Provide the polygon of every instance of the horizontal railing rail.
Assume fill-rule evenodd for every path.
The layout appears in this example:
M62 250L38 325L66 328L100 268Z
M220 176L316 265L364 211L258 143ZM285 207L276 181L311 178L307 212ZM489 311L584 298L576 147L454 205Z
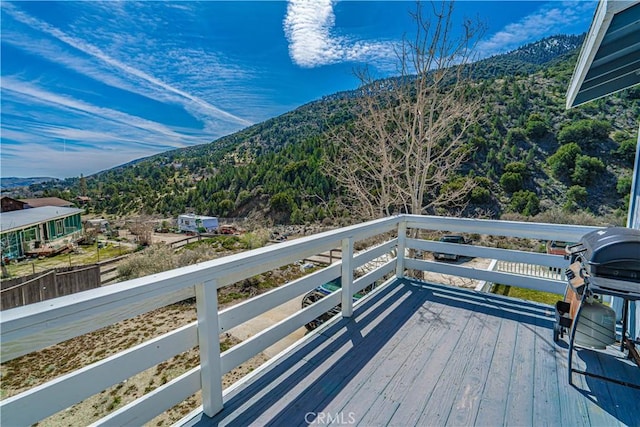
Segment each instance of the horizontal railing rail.
M483 270L450 263L435 262L411 257L416 251L438 251L472 258L476 257L539 265L545 268L565 268L567 261L558 256L512 250L437 242L408 237L407 230L416 229L552 240L577 241L594 227L404 215L400 215L293 240L218 259L3 312L0 321L2 363L43 348L179 301L196 296L198 320L19 394L0 401L0 416L3 424L14 425L32 424L123 381L172 357L198 346L200 355L200 365L111 413L96 423L106 425L142 424L202 389L203 412L211 416L222 408L222 376L311 321L341 304L343 318L351 315L354 303L351 296L376 283L392 283L389 277L401 277L410 270L429 271L556 292L564 285L561 281L504 272ZM340 261L224 310L218 311L217 289L336 248L343 250ZM341 276L343 288L273 324L221 354L217 336ZM354 246L373 237L377 244L355 254Z

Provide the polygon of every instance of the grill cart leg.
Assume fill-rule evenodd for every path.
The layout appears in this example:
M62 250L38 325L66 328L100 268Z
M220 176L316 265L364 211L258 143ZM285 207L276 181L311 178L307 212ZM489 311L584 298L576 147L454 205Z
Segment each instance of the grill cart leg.
M629 300L625 299L623 301L622 326L621 344L620 351L624 353L625 345L625 340L627 332L628 312L629 304Z
M568 381L569 385L573 385L572 380L572 374L574 371L572 367L572 362L575 336L577 331L578 322L587 297L588 291L586 285L582 292L582 296L580 300L580 304L577 310L573 323L571 330L569 341L568 356Z

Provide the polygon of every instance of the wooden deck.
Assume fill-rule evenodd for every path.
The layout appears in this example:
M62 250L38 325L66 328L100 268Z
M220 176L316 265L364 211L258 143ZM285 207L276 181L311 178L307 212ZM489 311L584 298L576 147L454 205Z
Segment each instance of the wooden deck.
M640 390L577 374L573 375L573 386L568 384L566 345L555 345L552 338L553 313L548 306L461 289L427 284L417 281L399 280L359 306L351 319L343 319L312 335L244 383L225 394L225 409L212 419L198 413L184 423L190 426L343 424L368 426L381 425L526 426L530 425L587 426L640 425ZM640 369L626 360L615 358L612 354L581 349L575 352L574 365L588 370L640 384Z

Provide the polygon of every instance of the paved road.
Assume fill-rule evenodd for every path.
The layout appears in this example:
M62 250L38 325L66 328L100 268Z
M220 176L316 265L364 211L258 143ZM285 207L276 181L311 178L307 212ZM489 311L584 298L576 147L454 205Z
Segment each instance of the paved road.
M302 297L298 297L236 327L229 330L229 333L236 338L244 341L270 326L282 320L300 310ZM270 358L274 356L291 345L304 336L307 331L304 327L302 327L264 351L265 355Z

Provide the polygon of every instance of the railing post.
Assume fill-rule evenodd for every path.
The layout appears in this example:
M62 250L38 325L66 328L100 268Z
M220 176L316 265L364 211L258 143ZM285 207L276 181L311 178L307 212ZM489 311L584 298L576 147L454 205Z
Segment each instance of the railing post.
M354 292L352 291L353 285L353 262L354 242L353 237L349 237L342 240L342 262L341 266L342 270L341 275L342 300L341 304L342 308L342 317L351 317L353 313L353 299L352 297Z
M398 226L398 243L397 247L396 268L396 278L404 278L405 262L405 255L406 241L407 225L406 221L401 221Z
M210 417L223 410L222 389L222 379L220 355L218 307L217 294L217 284L215 280L196 285L196 302L198 322L198 335L201 370L203 412Z

